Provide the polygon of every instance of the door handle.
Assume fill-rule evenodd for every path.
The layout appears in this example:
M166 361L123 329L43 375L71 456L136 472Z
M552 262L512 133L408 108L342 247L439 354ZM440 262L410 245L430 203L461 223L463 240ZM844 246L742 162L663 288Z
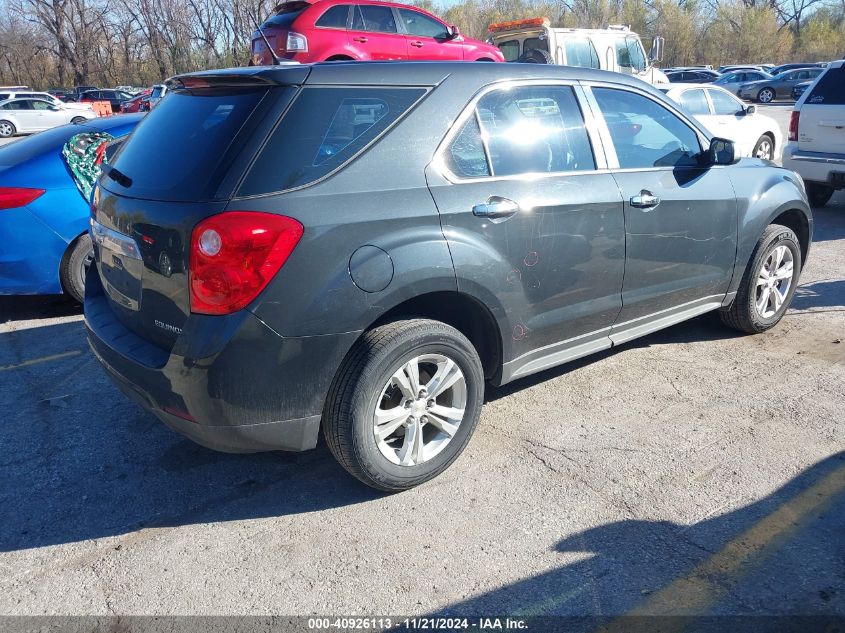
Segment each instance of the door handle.
M421 48L424 46L423 42L419 41L414 41L410 42L410 45L414 47Z
M355 36L357 37L353 37L353 41L357 42L364 43L368 42L368 38L363 36Z
M473 215L484 218L493 219L504 219L512 216L518 212L520 207L517 203L511 200L497 196L491 196L487 202L473 206L472 211Z
M661 201L659 197L655 196L650 192L646 190L642 190L639 195L636 195L630 198L630 205L633 207L645 209L650 209L658 206Z

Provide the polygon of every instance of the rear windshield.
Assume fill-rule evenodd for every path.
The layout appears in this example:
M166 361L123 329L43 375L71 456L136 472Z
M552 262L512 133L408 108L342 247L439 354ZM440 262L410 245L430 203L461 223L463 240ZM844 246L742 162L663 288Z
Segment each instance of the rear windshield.
M277 192L309 184L331 173L349 161L407 112L427 92L421 88L348 88L312 87L303 89L280 123L255 161L237 195L248 196Z
M310 4L306 2L285 2L274 15L270 17L262 24L262 28L272 26L274 27L289 28L296 19Z
M837 68L829 68L825 74L820 78L805 102L809 104L845 105L845 66Z
M202 201L222 199L232 192L222 191L221 184L233 176L230 171L242 152L248 152L247 143L263 117L272 116L273 104L278 103L278 95L290 94L295 89L260 87L183 90L171 91L137 128L131 139L116 158L112 165L132 182L128 187L109 179L104 185L110 190L132 197L159 200L186 201Z

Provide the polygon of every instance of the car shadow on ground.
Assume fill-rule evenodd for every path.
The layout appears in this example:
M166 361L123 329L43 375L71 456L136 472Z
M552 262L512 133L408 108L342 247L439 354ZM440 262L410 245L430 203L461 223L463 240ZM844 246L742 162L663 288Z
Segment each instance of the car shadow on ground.
M822 208L815 208L813 211L814 219L813 242L823 242L837 240L845 238L845 190L838 193L828 205ZM812 260L813 254L811 249L810 257Z
M791 306L791 310L814 310L818 308L827 308L836 307L845 312L845 279L834 279L830 280L822 280L799 285L796 289Z
M48 295L44 296L0 296L0 324L12 321L30 320L59 317L81 315L83 309L81 304L62 295Z
M526 616L596 616L581 622L566 620L546 622L542 630L557 630L555 623L567 631L594 630L605 624L607 631L703 630L692 621L683 626L659 626L669 622L625 620L613 621L620 614L649 615L800 615L827 616L840 625L845 614L845 462L845 452L839 452L810 467L771 494L731 512L716 515L686 526L662 520L632 519L609 523L563 538L553 548L554 552L578 555L577 561L446 607L442 614L456 615L516 614ZM764 631L776 623L778 631L842 630L819 627L809 621L797 628L786 628L784 623L761 620L715 621L706 630Z
M0 333L0 418L0 551L12 551L124 534L147 528L279 516L323 510L377 499L381 495L354 479L338 466L322 442L316 450L300 453L225 454L206 449L167 429L161 422L126 399L110 382L89 350L82 323L74 322Z

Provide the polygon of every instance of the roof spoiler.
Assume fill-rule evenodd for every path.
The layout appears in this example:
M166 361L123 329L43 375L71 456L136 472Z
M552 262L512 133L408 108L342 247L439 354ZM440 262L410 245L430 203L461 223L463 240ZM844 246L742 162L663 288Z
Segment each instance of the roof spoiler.
M185 74L172 77L165 81L168 90L185 90L201 88L232 87L242 87L266 85L296 85L304 82L311 70L309 66L304 66L294 61L285 61L273 66L260 66L211 70Z

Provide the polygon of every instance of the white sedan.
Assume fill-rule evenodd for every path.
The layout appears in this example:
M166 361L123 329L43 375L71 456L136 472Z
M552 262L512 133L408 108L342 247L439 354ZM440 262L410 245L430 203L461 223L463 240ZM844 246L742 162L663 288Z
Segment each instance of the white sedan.
M777 160L783 149L783 140L779 125L773 118L758 113L755 105L747 106L726 90L710 84L687 84L675 86L660 87L670 98L682 106L716 136L734 141L738 155L744 157L755 157L770 160Z
M0 138L10 137L19 133L37 132L70 123L77 123L96 118L96 114L91 110L70 109L47 101L31 98L15 98L0 101Z

